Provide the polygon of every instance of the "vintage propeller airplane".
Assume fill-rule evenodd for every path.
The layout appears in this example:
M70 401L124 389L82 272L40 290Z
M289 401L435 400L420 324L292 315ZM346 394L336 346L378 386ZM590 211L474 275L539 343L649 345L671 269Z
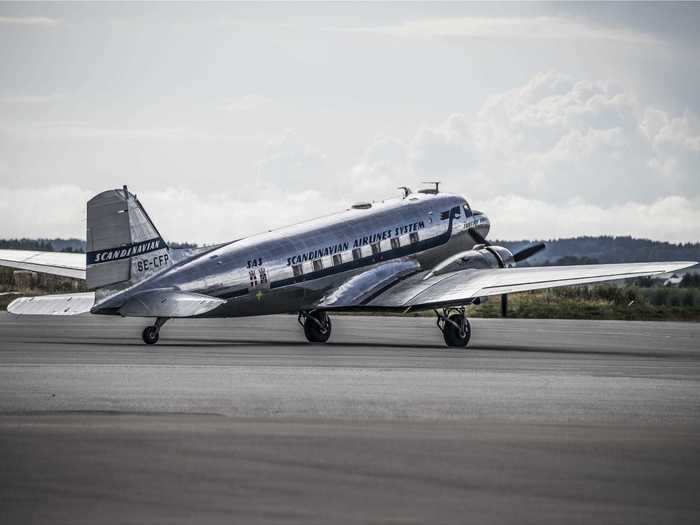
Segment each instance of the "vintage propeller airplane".
M171 318L228 317L296 313L309 342L326 342L331 334L331 311L392 311L406 313L421 310L433 310L447 346L466 347L472 332L464 308L489 296L501 296L502 311L506 313L508 293L661 274L692 266L696 262L671 262L532 267L517 268L517 264L545 248L543 243L532 245L514 254L485 240L491 226L486 214L472 209L463 197L439 191L438 182L415 193L403 186L403 198L355 204L343 212L219 245L195 250L171 250L134 194L125 187L100 193L87 202L87 254L0 250L0 265L83 279L91 292L18 298L7 307L12 314L72 315L85 313L153 318L154 324L143 329L142 338L147 345L157 343L162 326Z

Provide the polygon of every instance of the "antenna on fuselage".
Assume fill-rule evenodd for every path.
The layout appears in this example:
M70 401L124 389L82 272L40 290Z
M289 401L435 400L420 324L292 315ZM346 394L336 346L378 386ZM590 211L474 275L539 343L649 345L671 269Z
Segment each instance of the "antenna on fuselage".
M412 195L412 191L409 187L405 186L401 186L396 189L403 190L404 195L403 196L404 199L410 195L411 193Z
M439 186L441 182L439 181L423 181L420 183L425 184L433 184L435 185L434 189L425 189L419 190L419 193L430 194L438 194L439 192Z

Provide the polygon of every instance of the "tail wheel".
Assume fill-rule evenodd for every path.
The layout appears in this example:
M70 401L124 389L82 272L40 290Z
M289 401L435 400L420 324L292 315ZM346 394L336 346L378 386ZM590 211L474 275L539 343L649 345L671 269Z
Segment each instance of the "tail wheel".
M154 325L146 327L142 333L142 337L143 341L147 344L152 345L158 342L159 338L159 334L160 330L164 324L168 321L168 318L162 317L158 317L155 322Z
M332 327L331 321L327 313L320 311L310 312L305 314L303 324L305 336L309 342L316 343L324 343L329 339Z
M151 345L157 343L159 336L159 330L154 326L148 326L143 330L142 335L143 341L147 344Z

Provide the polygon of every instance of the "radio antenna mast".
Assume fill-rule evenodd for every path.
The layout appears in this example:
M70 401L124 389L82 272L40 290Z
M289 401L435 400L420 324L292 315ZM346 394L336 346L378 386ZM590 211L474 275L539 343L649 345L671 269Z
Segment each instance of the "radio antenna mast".
M435 185L435 188L433 189L422 190L422 193L427 193L438 194L439 192L439 186L441 182L439 181L422 181L422 184L431 184Z

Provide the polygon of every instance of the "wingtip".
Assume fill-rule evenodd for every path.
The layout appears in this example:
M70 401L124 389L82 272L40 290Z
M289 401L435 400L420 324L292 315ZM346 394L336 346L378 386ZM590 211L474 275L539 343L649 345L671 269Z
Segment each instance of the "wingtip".
M680 270L691 268L699 264L697 261L676 261L669 263L671 269L666 273L669 273Z
M7 305L6 310L9 313L15 315L21 315L21 312L18 311L17 308L26 301L27 297L22 297L15 299Z

